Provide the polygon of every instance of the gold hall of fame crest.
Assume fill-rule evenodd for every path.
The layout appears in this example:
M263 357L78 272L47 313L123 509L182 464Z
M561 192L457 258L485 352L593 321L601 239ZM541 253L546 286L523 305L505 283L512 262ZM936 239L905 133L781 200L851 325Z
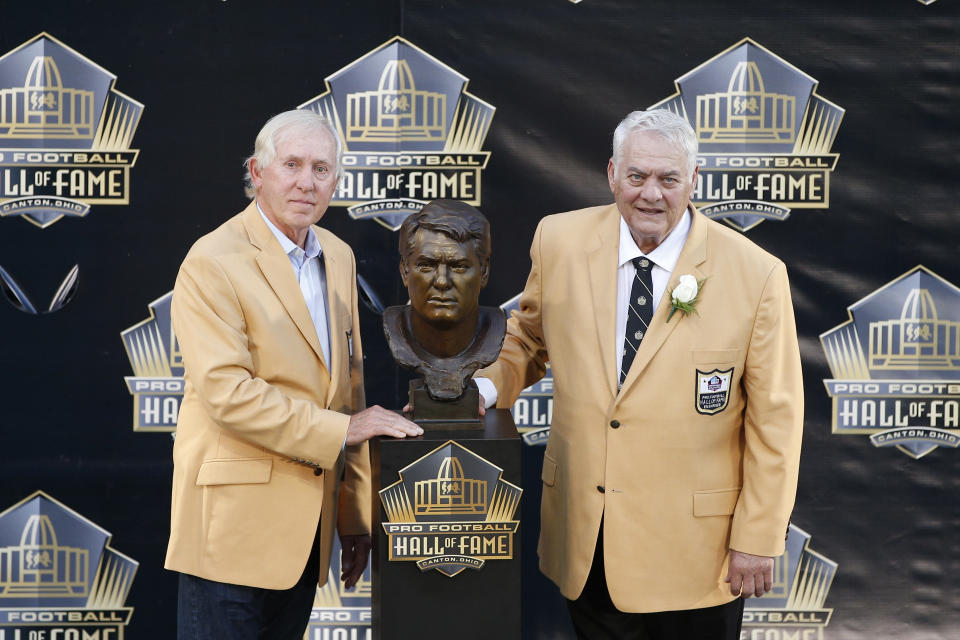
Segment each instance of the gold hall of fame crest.
M41 33L0 58L0 217L21 216L36 226L46 228L64 217L84 217L93 204L129 205L130 173L139 153L130 148L144 105L114 90L115 76L47 33Z
M696 132L699 144L699 178L691 200L708 217L721 220L741 231L747 231L765 220L785 220L793 209L829 207L830 175L836 166L838 154L830 153L845 111L818 95L816 80L749 38L744 39L677 79L675 94L649 108L667 108L688 120Z
M414 561L422 572L434 569L450 577L456 576L466 568L481 570L487 560L511 560L514 556L515 536L520 522L513 519L523 490L501 478L503 470L454 441L450 440L399 471L400 480L378 492L388 521L382 524L388 538L388 561Z
M751 598L746 601L741 638L748 640L822 640L833 611L825 607L826 600L838 567L837 563L809 548L810 534L791 524L788 531L784 554L775 559L773 589L759 599Z
M149 432L174 432L184 391L184 370L182 356L170 318L172 290L149 304L150 317L122 332L120 337L135 375L124 377L128 390L134 399L133 418L133 430Z
M34 639L121 640L134 609L125 605L138 566L137 562L112 549L108 532L40 490L0 514L0 640L30 640Z
M344 143L344 170L331 204L347 206L348 214L355 219L372 219L392 230L397 230L405 217L418 210L428 201L438 198L458 199L477 206L481 204L481 177L490 155L482 146L490 127L495 108L466 91L468 79L402 37L396 36L325 79L327 91L299 106L322 114L336 126Z
M877 447L894 447L912 458L921 458L939 447L957 448L960 444L960 289L922 266L917 266L847 308L850 320L819 336L833 377L823 381L832 400L832 433L840 435L869 435L870 442Z

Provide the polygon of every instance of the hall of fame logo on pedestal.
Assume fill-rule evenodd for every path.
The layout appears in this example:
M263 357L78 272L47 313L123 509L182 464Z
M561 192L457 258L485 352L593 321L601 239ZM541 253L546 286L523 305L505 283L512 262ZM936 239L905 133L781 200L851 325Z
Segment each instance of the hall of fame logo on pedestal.
M552 370L548 362L544 376L537 382L522 391L511 408L511 412L518 430L524 443L530 446L545 446L548 439L552 422L553 402L553 383ZM514 310L519 310L520 293L499 306L509 318Z
M513 519L523 490L501 478L503 470L454 441L450 440L399 471L400 480L378 492L388 521L383 524L389 544L388 561L414 561L421 571L436 570L451 578L467 568L481 570L487 560L511 560L514 556L514 543L519 521Z
M875 447L894 447L910 457L921 458L940 446L956 448L960 445L960 289L922 266L918 266L847 308L850 320L819 336L833 377L824 381L832 403L832 433L841 435L867 434Z
M134 375L125 377L128 390L134 398L133 431L162 432L174 432L184 391L184 373L182 357L170 318L172 290L149 304L150 314L149 318L120 333Z
M743 618L741 637L745 640L822 640L824 629L829 623L833 610L824 607L838 564L809 548L811 535L794 525L789 525L785 553L774 561L774 584L772 590L759 599L750 598L746 602Z
M331 564L325 586L318 587L304 640L370 640L372 636L371 623L371 597L372 593L371 564L368 563L361 578L351 590L345 589L339 578L342 568L340 561L341 546L338 537L334 536Z
M749 38L744 39L676 80L677 93L649 108L665 108L687 119L695 130L699 144L699 176L692 200L708 218L721 219L740 231L747 231L764 220L785 220L795 208L828 208L830 175L837 163L838 155L830 152L844 113L843 109L816 94L817 81Z
M130 173L138 154L130 145L144 106L114 89L115 76L48 34L41 33L0 58L0 217L20 216L41 228L46 228L66 216L84 217L92 205L107 204L124 205L129 203Z
M344 144L344 171L332 200L334 205L347 205L348 214L355 219L373 219L395 232L408 214L418 211L428 201L439 198L458 199L479 207L481 201L481 175L490 155L482 146L490 127L495 108L466 91L468 79L398 35L325 79L327 91L300 106L322 114L338 129Z
M0 514L0 640L66 639L99 640L121 640L134 609L125 605L138 566L137 562L112 549L109 545L111 534L40 490Z

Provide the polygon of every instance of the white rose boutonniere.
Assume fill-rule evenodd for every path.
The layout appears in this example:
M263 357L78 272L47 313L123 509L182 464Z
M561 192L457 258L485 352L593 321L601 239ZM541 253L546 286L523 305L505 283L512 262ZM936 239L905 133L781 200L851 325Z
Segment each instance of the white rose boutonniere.
M686 315L692 312L696 312L696 306L701 287L702 287L706 279L698 281L691 275L686 274L679 276L679 282L674 288L671 293L671 308L667 320L668 323L678 309Z

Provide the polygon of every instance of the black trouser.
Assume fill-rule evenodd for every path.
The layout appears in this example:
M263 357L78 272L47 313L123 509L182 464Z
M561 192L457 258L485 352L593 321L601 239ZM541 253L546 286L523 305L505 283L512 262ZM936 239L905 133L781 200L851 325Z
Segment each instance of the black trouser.
M610 598L606 583L603 558L603 529L601 525L592 566L583 592L577 600L568 601L568 607L577 636L582 640L739 640L744 605L744 601L741 597L723 605L700 609L646 613L627 613L616 609Z

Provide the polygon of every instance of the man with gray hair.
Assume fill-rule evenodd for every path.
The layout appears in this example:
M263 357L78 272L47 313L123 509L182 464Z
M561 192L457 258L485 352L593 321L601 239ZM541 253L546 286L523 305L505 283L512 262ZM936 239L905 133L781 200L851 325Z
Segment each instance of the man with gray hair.
M796 488L803 417L802 375L792 306L785 265L733 230L703 217L690 202L698 177L696 135L685 119L665 110L631 112L616 129L607 175L615 204L548 216L540 222L531 247L532 269L497 362L478 373L478 385L487 406L511 407L520 392L541 377L549 360L555 383L553 419L542 471L540 567L568 599L572 621L580 638L738 640L745 597L761 596L773 587L774 557L781 555Z
M299 110L280 113L265 124L247 163L249 207L194 243L181 266L174 289L171 317L183 357L186 384L175 439L170 538L165 567L179 572L178 638L301 640L308 621L317 586L326 583L335 530L341 540L341 579L350 589L364 572L370 547L371 493L367 440L375 436L407 437L423 434L420 428L393 412L376 407L365 408L354 255L348 246L317 224L327 209L341 172L341 143L328 121L314 112Z

